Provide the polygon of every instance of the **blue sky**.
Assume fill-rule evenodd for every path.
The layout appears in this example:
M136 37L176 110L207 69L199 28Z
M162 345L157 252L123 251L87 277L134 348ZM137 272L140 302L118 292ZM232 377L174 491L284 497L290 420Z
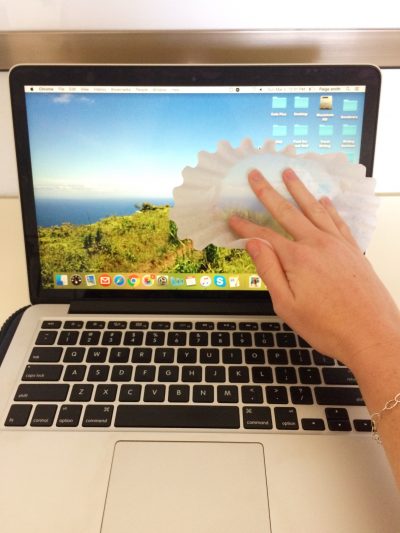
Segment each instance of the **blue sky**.
M291 142L294 125L300 122L289 113L285 119L271 119L272 95L266 94L86 94L27 93L28 118L35 189L38 197L93 198L104 196L113 197L168 198L172 196L172 188L182 183L181 172L184 167L197 165L197 155L200 150L216 151L218 141L225 139L237 147L245 137L250 137L256 146L272 137L273 125L286 124L289 129L284 144ZM314 118L319 94L310 97L309 139L313 149L317 149L319 119ZM341 126L337 125L332 141L336 152L339 148ZM358 147L361 125L359 121L356 139ZM288 109L293 101L294 95L290 95Z

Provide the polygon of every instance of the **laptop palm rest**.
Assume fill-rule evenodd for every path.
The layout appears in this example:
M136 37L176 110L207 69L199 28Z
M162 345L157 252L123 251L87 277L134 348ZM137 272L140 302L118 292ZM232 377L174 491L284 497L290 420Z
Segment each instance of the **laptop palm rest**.
M234 533L249 531L256 533L271 533L263 445L256 443L146 442L129 442L117 442L115 449L105 507L101 533L129 533L136 531L143 533L181 533L189 531L193 533L220 533L225 530Z

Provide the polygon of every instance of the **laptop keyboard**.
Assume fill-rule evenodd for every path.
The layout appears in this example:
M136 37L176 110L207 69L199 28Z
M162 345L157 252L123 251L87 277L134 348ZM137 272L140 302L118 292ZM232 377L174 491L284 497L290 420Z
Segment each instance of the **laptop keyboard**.
M198 321L64 320L43 320L27 361L5 422L5 426L40 428L168 428L235 429L267 431L368 432L371 428L362 397L352 372L337 361L315 351L286 325L276 321Z

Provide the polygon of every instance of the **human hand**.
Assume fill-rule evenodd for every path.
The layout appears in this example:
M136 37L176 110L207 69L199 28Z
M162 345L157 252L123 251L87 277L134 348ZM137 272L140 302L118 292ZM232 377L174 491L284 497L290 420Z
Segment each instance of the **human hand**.
M282 197L264 178L257 170L250 172L249 181L253 191L273 216L294 239L290 240L271 230L235 216L230 219L230 226L241 237L250 238L247 247L259 274L268 287L276 313L317 350L339 359L352 368L365 350L369 351L381 339L394 337L399 335L400 314L394 302L354 240L349 229L337 212L330 200L326 198L317 201L290 168L283 172L283 181L299 207L296 207Z

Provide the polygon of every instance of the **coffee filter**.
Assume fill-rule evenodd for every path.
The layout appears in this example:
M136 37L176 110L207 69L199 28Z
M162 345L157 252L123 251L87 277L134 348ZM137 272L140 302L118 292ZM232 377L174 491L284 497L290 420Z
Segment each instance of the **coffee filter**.
M192 239L194 248L201 249L211 244L228 248L244 248L248 239L240 239L229 229L228 220L232 214L236 214L287 235L283 229L259 201L249 186L247 176L252 169L258 169L279 193L291 202L295 203L282 181L282 171L291 167L314 196L319 199L323 196L329 197L342 217L348 225L361 249L365 250L376 226L376 214L379 200L374 196L375 182L374 178L366 178L366 171L363 165L351 163L345 155L340 153L322 155L315 153L296 154L294 146L289 146L280 152L276 151L274 141L266 141L261 148L255 148L250 139L245 139L238 148L233 148L228 141L221 141L216 152L212 153L203 151L198 154L198 163L196 167L185 167L182 173L184 183L173 190L174 206L170 211L170 217L177 225L179 239Z

